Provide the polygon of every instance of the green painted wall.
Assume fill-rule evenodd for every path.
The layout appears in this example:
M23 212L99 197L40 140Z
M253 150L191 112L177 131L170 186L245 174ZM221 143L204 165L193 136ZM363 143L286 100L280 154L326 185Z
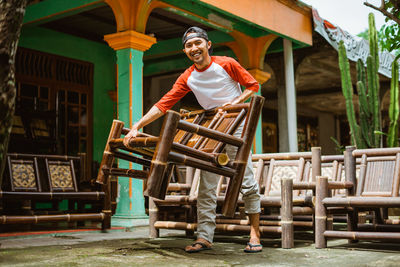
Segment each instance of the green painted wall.
M116 57L115 52L106 43L102 44L73 36L61 33L47 29L38 27L23 27L19 44L19 46L37 50L48 53L55 54L84 61L90 62L94 64L93 91L93 159L100 162L114 114L114 108L113 103L109 97L107 92L111 90L115 90L115 71Z

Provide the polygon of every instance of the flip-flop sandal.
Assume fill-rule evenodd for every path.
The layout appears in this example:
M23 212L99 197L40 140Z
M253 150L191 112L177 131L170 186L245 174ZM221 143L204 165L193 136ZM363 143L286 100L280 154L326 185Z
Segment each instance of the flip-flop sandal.
M249 249L245 248L244 251L244 252L249 253L257 253L262 251L262 247L264 247L260 244L251 244L250 242L246 244L249 246ZM251 248L258 248L256 247L261 247L261 249L259 250L254 250Z
M210 250L211 248L212 247L208 247L205 243L201 242L198 242L200 241L194 243L190 246L193 247L197 246L195 245L200 245L201 247L197 249L193 250L185 250L185 252L190 253L194 253L199 252L205 250Z

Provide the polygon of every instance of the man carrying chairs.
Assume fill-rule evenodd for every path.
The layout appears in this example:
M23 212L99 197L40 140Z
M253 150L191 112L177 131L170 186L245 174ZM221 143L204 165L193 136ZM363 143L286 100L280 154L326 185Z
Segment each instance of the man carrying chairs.
M259 83L236 61L230 57L210 56L211 44L205 31L197 27L190 27L182 37L183 51L194 64L190 67L179 77L170 91L158 102L136 123L132 127L123 140L123 144L128 148L134 139L141 135L138 131L145 126L163 115L178 101L189 92L193 92L201 106L206 110L235 104L242 103L259 90ZM197 239L192 245L185 248L186 252L191 253L211 249L215 227L217 199L216 192L219 175L211 172L202 171L197 201L198 234ZM241 189L246 212L250 220L250 239L244 251L252 253L261 251L259 227L260 198L258 185L254 178L249 147L243 155L247 155L248 160L235 161L234 164L238 165L242 164L243 178ZM244 118L232 134L239 140L242 136L243 127L246 127ZM232 145L227 144L225 150L230 158L234 159L238 148ZM259 104L260 110L263 102L262 97L258 97ZM244 85L245 89L242 93L240 85Z

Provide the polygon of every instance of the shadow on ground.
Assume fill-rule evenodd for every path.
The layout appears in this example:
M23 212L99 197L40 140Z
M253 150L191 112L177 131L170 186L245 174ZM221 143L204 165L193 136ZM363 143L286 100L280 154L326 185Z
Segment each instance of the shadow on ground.
M354 266L400 266L400 244L362 242L357 244L348 244L346 240L338 240L330 241L328 249L315 249L312 240L297 240L295 249L281 249L279 239L263 239L263 252L254 254L247 254L243 252L248 238L244 236L217 236L212 250L191 254L184 252L183 248L187 245L191 244L193 240L180 235L169 235L156 239L129 237L130 233L126 233L124 237L117 239L104 238L94 242L77 235L70 237L50 237L57 240L57 245L27 246L23 248L1 248L0 253L1 266L134 266L265 266L333 266L337 267ZM27 239L23 242L37 242Z

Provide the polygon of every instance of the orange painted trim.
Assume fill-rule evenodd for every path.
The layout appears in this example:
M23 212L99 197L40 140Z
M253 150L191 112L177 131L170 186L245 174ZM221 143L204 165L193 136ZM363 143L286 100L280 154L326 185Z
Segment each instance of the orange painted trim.
M132 51L130 51L129 58L130 61L129 66L129 126L131 129L132 125L132 109L133 111L132 102L132 92L133 82L132 80L133 76L132 72L133 72L132 68L133 68L131 61L132 63Z
M255 38L249 36L237 31L235 31L230 34L235 38L235 41L233 42L224 43L223 45L225 45L232 49L242 66L248 69L258 69L262 70L264 66L264 61L265 55L271 43L279 36L272 34Z
M110 6L113 11L117 26L117 31L120 32L130 30L134 30L139 32L144 33L148 18L151 12L155 8L159 8L166 7L166 4L158 1L138 0L104 0Z
M284 2L276 0L252 0L250 5L248 1L238 0L199 0L205 3L258 25L271 31L288 37L306 44L312 45L312 35L313 31L312 22L312 15L310 9L302 8L301 13L298 7L294 8L294 7Z
M119 95L118 93L119 89L118 91L119 85L118 87L119 81L119 71L118 64L116 64L116 95L117 111L117 119L119 115L118 111L119 109L118 104L119 102L118 97Z
M129 178L129 196L130 200L129 205L129 209L132 210L132 200L131 202L132 194L132 180L133 179Z
M111 8L114 14L117 26L117 31L119 32L129 30L134 30L136 25L134 24L137 16L138 5L145 0L132 1L122 0L105 0L105 1Z
M247 71L261 84L263 84L270 79L271 75L270 73L263 71L259 69L252 69Z
M130 61L129 66L129 128L133 127L132 126L132 120L133 122L132 115L133 106L132 99L132 93L133 79L133 75L132 56L132 51L130 51L129 58ZM129 197L131 200L132 196L132 179L129 179ZM130 201L129 204L129 209L132 210L132 201ZM132 169L132 162L129 162L129 169Z
M127 31L106 35L104 36L104 40L115 50L119 50L123 49L130 48L142 51L146 51L156 42L156 38L138 32L132 31Z
M141 6L136 17L136 23L135 30L139 32L144 33L146 28L147 22L151 12L156 8L163 8L167 7L167 4L157 1L151 1L149 5L149 1L145 1L146 4L141 5Z

